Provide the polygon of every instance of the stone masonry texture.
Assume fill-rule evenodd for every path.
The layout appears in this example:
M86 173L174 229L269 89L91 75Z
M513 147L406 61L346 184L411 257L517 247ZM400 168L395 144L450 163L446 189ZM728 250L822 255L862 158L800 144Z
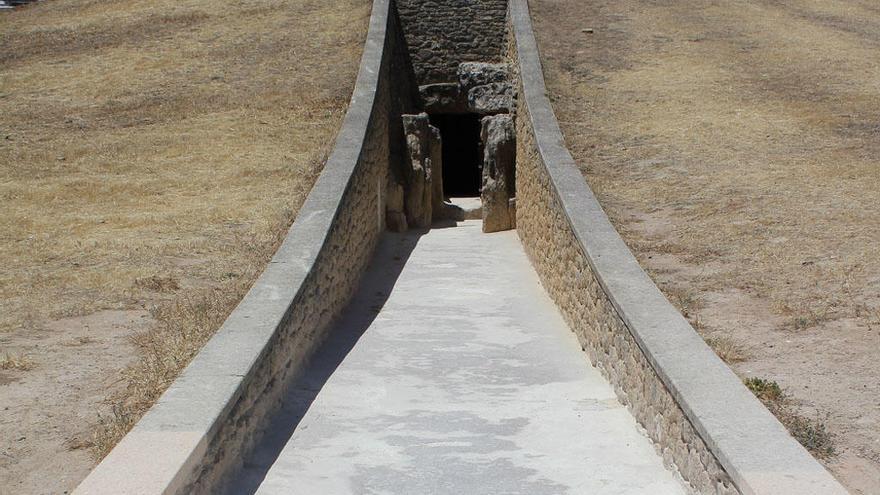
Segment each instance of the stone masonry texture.
M501 60L504 50L507 4L507 0L398 0L397 4L401 24L419 85L457 82L457 71L459 63L476 61L485 62L497 62Z
M219 474L234 473L241 459L240 452L250 450L260 439L257 435L262 429L254 423L270 416L279 406L284 387L277 385L294 379L308 357L323 340L324 333L335 316L345 305L356 288L359 277L352 275L361 273L368 262L381 231L377 227L377 213L380 194L377 186L385 183L387 148L387 117L377 112L370 127L372 132L365 141L365 146L351 185L341 204L338 216L330 233L329 238L287 317L286 322L267 347L272 350L261 362L258 370L246 392L234 406L225 432L212 440L207 457L217 461L205 466L195 482L185 493L212 493L217 485L225 481Z
M518 118L517 189L517 229L524 245L545 287L560 309L593 364L600 369L614 387L621 402L625 404L655 444L667 467L674 468L700 494L734 495L739 493L723 469L684 415L676 402L657 376L597 281L588 262L567 222L538 155L527 123L529 118L521 107Z
M517 192L516 227L524 246L545 288L557 305L591 361L609 380L622 403L626 405L654 443L666 466L677 471L691 486L696 493L710 495L736 495L740 493L712 453L697 433L646 358L596 278L591 266L566 217L536 145L527 106L524 99L519 99L517 109L517 152L516 175ZM517 60L511 42L511 61Z
M214 460L203 465L190 484L178 493L213 493L238 471L243 452L251 450L261 439L260 422L278 409L285 387L278 384L288 383L294 379L320 343L333 320L345 306L357 287L361 273L365 270L384 227L377 217L384 209L383 200L390 160L396 160L390 147L389 133L400 116L395 113L392 94L403 93L409 81L399 78L389 68L393 57L400 56L393 34L387 37L378 88L359 156L349 186L341 199L335 220L318 257L282 325L266 348L271 350L262 360L245 392L234 405L225 426L210 442L205 458ZM393 32L397 26L392 22L388 29Z

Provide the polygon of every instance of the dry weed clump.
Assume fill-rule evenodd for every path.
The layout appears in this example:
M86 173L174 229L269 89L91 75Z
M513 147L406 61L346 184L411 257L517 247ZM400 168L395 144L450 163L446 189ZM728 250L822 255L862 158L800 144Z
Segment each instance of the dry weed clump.
M691 318L695 312L700 306L699 296L695 290L671 286L667 286L662 288L670 302L687 318Z
M181 288L178 280L172 276L163 276L154 275L147 277L135 279L135 286L144 289L155 292L173 292L178 290Z
M757 377L751 377L744 380L744 383L748 389L754 393L759 399L772 403L778 403L784 399L784 395L781 388L777 382Z
M716 335L703 338L706 342L722 360L729 364L739 363L747 360L749 355L745 348L729 337L721 335Z
M794 331L799 331L808 329L835 318L832 309L828 307L818 307L814 304L805 302L793 305L779 304L777 310L781 314L785 316L787 320L787 328Z
M749 355L745 347L729 336L716 332L712 333L699 316L698 311L702 306L702 302L699 298L698 292L692 289L687 289L670 285L661 287L668 299L683 315L719 357L728 364L740 363L747 360Z
M817 414L815 419L810 419L798 413L794 408L790 398L782 390L776 381L758 377L751 377L744 380L744 384L755 394L782 423L788 430L792 436L815 456L824 459L834 456L837 452L835 446L834 436L829 432L825 421Z
M0 370L30 371L36 367L36 363L28 356L20 354L14 354L6 353L4 358L0 362Z

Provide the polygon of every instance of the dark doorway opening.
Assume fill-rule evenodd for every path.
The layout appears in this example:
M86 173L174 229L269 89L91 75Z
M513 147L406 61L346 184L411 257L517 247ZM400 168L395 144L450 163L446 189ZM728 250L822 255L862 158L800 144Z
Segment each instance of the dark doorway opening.
M474 114L462 114L458 115L430 115L431 124L440 130L442 141L443 165L443 188L445 197L475 197L480 195L481 182L482 152L480 142L481 116Z

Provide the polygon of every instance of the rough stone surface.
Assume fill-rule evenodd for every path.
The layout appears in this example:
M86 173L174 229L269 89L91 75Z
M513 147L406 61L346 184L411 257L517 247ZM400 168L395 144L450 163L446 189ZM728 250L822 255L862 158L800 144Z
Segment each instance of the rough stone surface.
M510 198L508 205L511 228L515 230L517 226L516 223L516 198Z
M432 208L432 215L434 220L442 219L445 208L443 182L443 176L442 137L438 128L429 125L430 136L429 137L429 151L431 167L431 178L432 190L431 194Z
M464 113L468 112L467 92L462 92L458 83L438 83L420 86L419 89L420 98L425 111L433 114L438 113Z
M481 192L482 206L483 231L488 233L512 229L509 201L515 194L514 183L514 172L516 157L516 131L512 115L507 114L487 117L482 118L481 138L484 149L483 175Z
M429 122L429 116L425 113L414 115L406 115L402 116L408 152L408 162L404 168L405 177L404 206L407 223L410 227L419 228L430 227L432 220L433 203L432 199L433 181L432 158L438 152L432 153L432 148L436 147L438 132Z
M487 114L508 113L512 111L514 104L514 92L512 84L505 82L499 82L473 87L468 90L468 107L470 111L480 114Z
M393 232L401 232L406 231L408 227L404 210L404 187L393 179L389 173L388 182L386 188L386 225L387 229Z
M482 235L478 220L448 228L385 236L355 297L302 378L290 391L269 436L277 441L244 462L249 468L224 493L237 495L254 491L262 495L284 494L509 495L616 494L684 495L684 485L671 473L598 370L589 365L556 308L543 291L514 232Z
M471 61L500 62L504 53L506 24L507 0L397 0L399 16L417 79L419 85L457 82L457 70L460 63Z
M513 110L514 89L509 80L509 67L506 63L463 62L457 67L457 83L437 83L420 86L419 93L424 110L433 114L455 114L472 112L483 114L507 113Z
M505 63L465 62L458 66L457 72L459 85L464 91L468 91L472 88L489 84L509 82L509 66Z

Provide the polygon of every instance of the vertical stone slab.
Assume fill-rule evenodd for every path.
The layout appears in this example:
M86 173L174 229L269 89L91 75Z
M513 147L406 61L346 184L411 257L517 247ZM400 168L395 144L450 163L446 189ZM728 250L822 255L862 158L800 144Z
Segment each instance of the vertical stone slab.
M429 126L430 136L429 140L430 162L432 189L432 204L433 218L437 219L441 218L445 208L444 199L442 160L442 138L439 129L433 126Z
M405 200L404 197L404 187L395 180L389 175L386 190L386 216L385 220L386 228L393 232L403 232L407 230L408 226L404 209Z
M427 113L422 113L415 115L403 115L402 118L407 149L407 159L404 168L405 181L404 206L406 221L409 227L418 228L430 227L432 219L432 195L431 142L433 137Z
M512 229L509 201L515 195L514 176L516 153L516 132L512 115L503 114L482 118L481 139L484 144L483 178L481 196L482 204L483 232L494 232Z
M506 63L465 62L458 66L458 76L460 92L466 102L468 111L480 114L489 115L501 113L509 113L513 111L514 90L509 78L509 69Z

